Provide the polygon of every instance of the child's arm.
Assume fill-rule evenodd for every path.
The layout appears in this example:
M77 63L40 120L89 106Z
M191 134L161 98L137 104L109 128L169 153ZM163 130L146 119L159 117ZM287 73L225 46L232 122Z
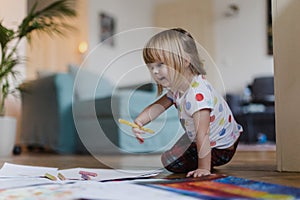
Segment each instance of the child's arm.
M208 175L210 174L211 164L211 150L209 138L209 134L210 114L210 110L208 109L204 109L194 113L193 116L196 132L196 139L198 155L198 167L196 170L188 172L187 177L193 176L194 177L199 177L204 175Z
M134 123L138 125L139 127L143 127L144 126L155 119L162 113L172 105L173 105L173 102L166 96L168 95L165 95L163 96L153 103L145 108L134 121ZM133 128L133 131L138 139L142 139L140 135L141 134L145 132L137 128Z

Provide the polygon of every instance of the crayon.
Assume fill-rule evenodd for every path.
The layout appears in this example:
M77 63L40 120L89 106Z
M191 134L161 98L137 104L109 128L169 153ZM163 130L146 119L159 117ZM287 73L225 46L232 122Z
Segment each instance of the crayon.
M61 180L66 180L65 176L63 174L59 173L58 174L58 178Z
M81 178L85 180L90 180L91 179L90 176L89 176L85 174L81 174Z
M130 126L134 128L138 128L146 132L151 133L152 133L153 135L154 131L148 128L143 127L139 127L137 124L129 122L129 121L123 119L119 119L118 121L123 124Z
M97 175L97 173L85 171L79 171L79 174L84 175L96 177Z
M56 177L48 173L47 173L43 176L51 180L55 181L58 179Z
M136 138L139 142L140 144L144 143L144 139L142 138L136 137Z

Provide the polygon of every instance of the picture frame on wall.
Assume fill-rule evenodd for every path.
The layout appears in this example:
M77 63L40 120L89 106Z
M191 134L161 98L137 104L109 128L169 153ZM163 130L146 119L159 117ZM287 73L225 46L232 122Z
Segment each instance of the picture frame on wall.
M115 33L115 21L114 17L104 12L102 12L99 14L100 24L100 42L101 42L110 46L114 46L115 44L115 42L113 36Z

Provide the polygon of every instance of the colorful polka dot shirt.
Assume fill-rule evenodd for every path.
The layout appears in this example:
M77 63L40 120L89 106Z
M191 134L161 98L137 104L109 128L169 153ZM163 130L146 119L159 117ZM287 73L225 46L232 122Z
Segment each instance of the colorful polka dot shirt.
M223 97L219 94L215 90L212 86L206 79L204 75L199 75L194 78L188 90L184 94L180 96L178 92L174 93L168 91L167 95L174 103L178 111L178 114L182 125L191 141L195 140L196 133L192 115L197 111L204 109L210 109L210 127L209 132L210 144L212 148L215 147L215 148L224 149L232 146L239 136L242 131L242 127L238 124L236 122L229 107Z

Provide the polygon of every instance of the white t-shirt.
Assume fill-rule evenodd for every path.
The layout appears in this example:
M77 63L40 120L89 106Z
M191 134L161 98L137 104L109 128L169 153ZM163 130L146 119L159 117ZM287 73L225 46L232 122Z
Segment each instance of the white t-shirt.
M197 111L204 109L210 109L210 127L209 134L210 144L212 148L215 147L215 148L224 149L232 146L239 136L242 131L242 127L238 124L237 124L227 103L224 99L212 86L205 78L202 74L198 76L195 76L189 88L183 95L179 96L179 94L168 91L167 96L172 99L178 111L178 114L182 125L191 141L195 141L196 132L192 115Z

